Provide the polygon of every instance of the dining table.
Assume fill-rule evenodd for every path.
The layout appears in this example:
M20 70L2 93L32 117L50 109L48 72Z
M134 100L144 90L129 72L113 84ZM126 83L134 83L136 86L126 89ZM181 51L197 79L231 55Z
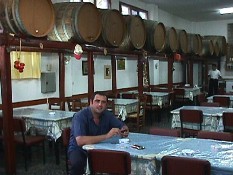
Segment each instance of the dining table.
M152 105L157 105L161 107L161 109L163 105L167 103L168 103L169 99L169 92L153 91L144 91L143 94L151 95L152 97ZM133 91L124 92L120 95L125 94L138 94L138 91L136 90L131 90Z
M149 134L137 133L129 133L128 137L129 141L128 143L120 142L121 137L117 136L110 139L103 141L99 143L95 144L84 145L83 148L87 150L92 149L100 149L121 151L125 151L131 154L131 175L162 175L161 161L162 157L168 155L182 157L189 157L208 160L211 165L211 175L232 175L233 171L233 142L220 141L208 139L189 138L185 138L166 136L153 135ZM144 149L138 150L132 146L136 144L144 147Z
M114 100L115 110L115 114L117 117L118 118L122 120L123 121L125 121L127 117L128 114L132 113L137 112L138 102L139 102L138 99L128 99L116 98L112 98L110 99Z
M184 97L185 98L186 98L194 102L195 106L197 102L197 94L198 96L201 92L201 88L197 86L192 87L190 86L184 86L182 87L176 87L176 89L184 89L185 92Z
M170 113L172 114L172 120L171 127L174 128L180 128L181 125L180 120L180 111L181 109L194 110L201 110L203 113L203 117L202 130L215 131L219 132L224 130L223 124L222 117L223 112L233 112L233 108L217 107L199 106L183 106L181 107L171 111ZM199 127L199 125L198 124L190 123L186 123L183 125L187 128L194 129L198 129Z
M213 98L214 96L225 97L229 97L230 99L230 106L232 109L233 105L233 95L215 95L207 97L207 101L209 102L213 102Z
M61 137L62 131L62 129L66 127L70 127L71 125L72 118L75 113L75 112L56 110L50 110L35 108L17 108L13 109L13 117L21 117L25 120L27 132L28 130L32 135L36 134L43 135L47 136L47 138L55 143L55 152L56 164L60 164L59 157L59 144L57 140Z

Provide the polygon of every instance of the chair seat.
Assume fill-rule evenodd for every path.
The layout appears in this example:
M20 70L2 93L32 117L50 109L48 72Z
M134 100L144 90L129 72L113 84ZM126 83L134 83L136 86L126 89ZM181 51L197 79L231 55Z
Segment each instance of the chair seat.
M129 118L137 118L137 113L132 113L127 116ZM142 113L141 115L140 113L139 117L143 117Z
M14 137L16 138L14 139L16 143L24 145L23 144L27 145L28 146L29 146L41 143L45 140L45 137L43 136L26 136L25 139L25 143L24 143L23 138L22 136L16 136L18 137Z

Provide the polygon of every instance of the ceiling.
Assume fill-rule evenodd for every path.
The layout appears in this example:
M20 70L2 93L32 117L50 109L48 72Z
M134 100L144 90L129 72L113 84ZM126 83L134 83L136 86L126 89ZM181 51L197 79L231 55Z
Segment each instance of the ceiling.
M233 0L139 0L146 3L152 3L158 6L158 8L169 13L187 20L195 22L207 21L211 21L224 20L233 19L233 14L220 15L218 9L222 8L233 7Z

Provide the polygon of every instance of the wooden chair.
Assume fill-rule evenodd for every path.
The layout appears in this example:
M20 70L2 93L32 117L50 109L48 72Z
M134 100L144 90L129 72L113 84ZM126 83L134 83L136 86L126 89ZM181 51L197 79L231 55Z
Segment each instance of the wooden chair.
M109 100L111 99L108 99L107 106L107 110L111 111L115 116L115 103L113 99Z
M83 109L83 107L87 106L87 104L82 103L81 99L80 98L76 98L70 97L71 98L67 98L67 101L66 99L69 111L77 112Z
M220 104L217 102L203 102L199 104L201 105L199 106L213 107L220 107Z
M2 146L3 148L2 142L3 144L3 118L4 117L0 116L0 151Z
M136 94L132 93L123 93L122 96L122 98L127 99L136 99Z
M207 102L207 101L205 93L201 93L197 95L197 99L198 105L201 105L201 103L206 102Z
M49 109L52 110L65 110L65 101L60 98L48 98Z
M181 132L181 137L191 137L189 136L195 137L197 135L198 131L202 130L203 114L204 113L200 110L182 109L180 110L180 114ZM196 125L197 125L197 127L196 129L192 129L185 127L185 124L189 124L193 126Z
M155 120L156 116L157 113L157 121L159 122L161 118L161 107L158 105L154 105L153 103L153 99L152 95L148 94L144 94L146 95L146 105L145 107L146 111L150 114L148 115L150 119L149 118L149 122L152 124Z
M233 134L233 112L223 112L222 117L224 129L224 132L232 132Z
M173 111L174 101L174 92L169 92L168 98L168 102L163 105L161 110L166 112L167 117L168 119L168 123L170 120L170 113L172 109Z
M195 158L185 157L166 156L164 156L161 161L162 165L162 175L210 175L211 173L211 166L209 161Z
M131 158L129 153L127 152L122 151L106 150L90 149L92 150L88 150L88 161L91 174L105 173L109 174L126 175L131 174Z
M24 119L20 118L13 118L13 119L15 138L14 138L16 145L21 146L22 146L23 156L24 154L25 168L26 172L27 170L27 165L28 157L31 153L30 152L31 149L30 148L34 146L39 146L42 148L43 154L43 162L45 165L45 138L46 140L45 136L39 135L31 136L33 135L26 135L26 125Z
M233 141L233 134L229 133L222 132L218 132L204 131L199 131L197 135L197 138L208 139L218 140L227 141Z
M68 128L64 128L62 131L62 141L63 145L65 148L65 155L66 167L66 171L67 175L71 172L70 171L69 165L70 165L67 152L68 150L69 141L70 137L70 131L71 131L70 127L66 127Z
M221 107L225 107L229 108L230 104L230 97L224 96L213 96L213 102L218 102L219 103Z
M174 102L176 106L176 107L180 107L183 106L188 105L190 104L190 100L187 98L185 98L185 89L181 88L175 88L173 89L174 93Z
M159 128L154 127L150 128L149 133L155 135L167 136L180 137L180 130L176 129L163 128Z
M130 130L134 130L135 126L137 128L137 132L140 132L141 130L141 128L143 128L145 124L145 111L147 96L143 95L141 97L140 95L138 99L137 112L129 114L128 113L127 120L127 124L130 128Z

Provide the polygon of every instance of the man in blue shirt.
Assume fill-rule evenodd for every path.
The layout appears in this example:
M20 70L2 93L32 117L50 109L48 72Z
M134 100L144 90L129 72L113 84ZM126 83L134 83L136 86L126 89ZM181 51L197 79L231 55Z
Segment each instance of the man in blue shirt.
M95 92L93 100L90 102L90 106L80 111L75 114L72 120L71 133L68 151L69 160L71 165L70 171L71 175L81 175L85 173L85 171L87 160L87 151L82 148L82 146L88 144L92 144L100 142L110 138L116 135L120 135L127 138L129 131L128 127L124 123L117 119L113 113L107 110L106 111L107 105L107 96L101 92Z

